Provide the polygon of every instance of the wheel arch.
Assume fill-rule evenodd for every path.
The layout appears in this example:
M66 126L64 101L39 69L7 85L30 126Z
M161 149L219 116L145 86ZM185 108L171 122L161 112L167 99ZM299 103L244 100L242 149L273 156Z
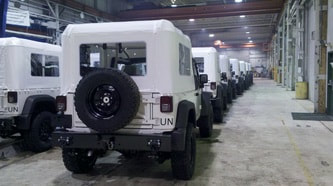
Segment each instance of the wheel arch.
M190 121L193 125L193 128L196 127L196 114L195 107L194 103L191 102L186 100L182 100L178 105L177 116L176 122L175 129L172 133L171 140L171 146L173 151L183 151L185 147L185 140L187 129L188 124Z
M56 103L55 98L49 95L32 95L34 96L29 96L26 100L23 108L21 116L18 119L18 123L17 128L21 130L25 130L30 129L31 125L31 122L35 116L39 113L43 111L48 111L52 113L56 113Z

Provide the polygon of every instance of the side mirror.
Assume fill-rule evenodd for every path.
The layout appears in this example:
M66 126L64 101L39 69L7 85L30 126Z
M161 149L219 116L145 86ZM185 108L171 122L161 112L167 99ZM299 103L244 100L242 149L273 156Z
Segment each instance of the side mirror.
M203 88L205 83L208 83L208 75L206 74L201 74L200 77L200 88Z
M226 72L224 72L221 74L222 80L227 80L227 76Z

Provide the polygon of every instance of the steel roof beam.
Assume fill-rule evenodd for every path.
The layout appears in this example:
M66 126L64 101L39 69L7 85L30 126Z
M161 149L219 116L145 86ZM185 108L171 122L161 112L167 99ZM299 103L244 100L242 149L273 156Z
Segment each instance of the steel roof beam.
M276 13L280 13L283 6L283 0L266 0L268 1L253 2L219 5L194 6L192 7L166 8L159 9L139 10L129 10L120 12L117 17L121 20L145 20L164 19L175 20L195 18L197 19L200 18L223 17L230 16L246 15L267 14Z

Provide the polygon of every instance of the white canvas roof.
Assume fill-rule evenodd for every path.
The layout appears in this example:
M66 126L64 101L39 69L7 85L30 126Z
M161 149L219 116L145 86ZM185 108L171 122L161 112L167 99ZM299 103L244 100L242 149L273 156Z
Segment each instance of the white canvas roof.
M230 59L230 63L232 66L232 71L233 71L236 73L234 74L240 76L240 67L238 59Z
M246 73L246 65L244 61L239 61L240 65L240 71L244 73Z
M225 72L227 74L227 78L230 79L231 77L230 66L229 59L227 55L220 55L219 58L221 72Z
M208 74L208 78L209 82L219 82L221 81L220 76L220 70L218 57L216 49L212 47L194 47L196 48L192 48L193 57L200 57L204 58L204 74Z
M76 24L72 24L68 25L65 31L64 30L63 36L72 35L78 34L83 35L99 34L106 33L104 34L116 33L118 32L123 34L126 33L130 34L141 33L143 33L141 32L155 34L158 32L168 31L169 32L176 32L180 34L181 35L183 35L182 31L181 31L173 25L170 21L166 20L154 20L152 21L141 21L119 22L98 23ZM188 40L190 40L188 36L186 36Z
M57 86L59 86L59 78L52 78L52 80L48 81L49 78L31 77L31 70L30 61L31 53L35 53L40 54L56 56L61 57L61 48L60 46L23 39L11 37L12 38L0 38L0 89L8 88L15 89L24 88L28 88L35 87L33 88L41 87L48 83L56 82Z
M30 40L18 38L12 37L8 37L10 38L0 38L0 47L14 46L21 47L34 48L42 50L47 50L51 51L53 50L58 52L59 50L59 46L55 45L53 45L46 43L38 42Z

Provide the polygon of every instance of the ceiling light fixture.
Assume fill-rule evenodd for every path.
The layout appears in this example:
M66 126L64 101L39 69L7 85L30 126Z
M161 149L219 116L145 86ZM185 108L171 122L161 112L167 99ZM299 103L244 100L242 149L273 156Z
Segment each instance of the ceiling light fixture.
M247 16L244 15L240 15L240 18L245 18Z
M241 0L235 0L235 3L241 3L243 1Z
M249 43L253 43L252 39L251 41L250 39Z
M209 38L210 36L211 38L216 36L214 35L216 34L209 34Z
M172 4L172 5L170 6L174 8L178 6L174 4Z
M250 34L250 32L246 32L246 34Z
M194 22L196 20L194 19L189 19L190 22Z
M251 37L248 37L249 40L251 40Z

